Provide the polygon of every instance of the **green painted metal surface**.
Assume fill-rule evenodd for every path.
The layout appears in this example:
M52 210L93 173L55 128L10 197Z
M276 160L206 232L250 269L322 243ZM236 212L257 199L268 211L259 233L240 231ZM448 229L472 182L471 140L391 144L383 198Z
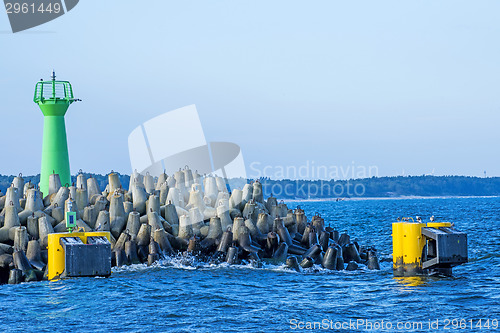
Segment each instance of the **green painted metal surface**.
M38 104L44 116L43 140L40 185L40 189L45 197L49 192L49 176L53 173L59 174L62 185L71 184L69 157L64 116L70 104L76 101L73 96L71 84L67 81L55 81L55 73L53 73L52 80L38 82L35 87L34 102Z

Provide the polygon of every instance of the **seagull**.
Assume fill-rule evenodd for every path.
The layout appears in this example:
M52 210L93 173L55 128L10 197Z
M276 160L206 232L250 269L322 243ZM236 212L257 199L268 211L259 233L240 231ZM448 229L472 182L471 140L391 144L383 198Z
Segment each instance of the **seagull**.
M431 222L434 222L435 218L434 220L434 216L431 216L430 219Z

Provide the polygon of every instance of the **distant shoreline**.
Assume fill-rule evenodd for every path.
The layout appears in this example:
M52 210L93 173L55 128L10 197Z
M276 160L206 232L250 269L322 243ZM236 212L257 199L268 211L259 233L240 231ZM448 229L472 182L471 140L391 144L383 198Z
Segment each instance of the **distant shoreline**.
M347 201L356 201L379 200L403 200L426 199L463 199L486 198L499 198L500 196L402 196L398 197L363 197L343 198L339 198L338 202ZM319 198L317 199L283 199L284 201L289 202L337 202L337 199L329 198Z
M464 176L412 176L405 177L398 176L394 177L377 177L347 180L292 180L288 179L278 180L272 180L268 178L259 178L264 197L275 196L278 200L297 201L336 201L336 198L347 200L394 200L417 199L462 198L483 198L500 196L500 177L483 178ZM103 192L108 181L108 175L84 173L88 177L95 178L101 191ZM242 189L244 185L254 180L252 179L232 178L228 180L231 189ZM0 175L0 189L5 195L5 190L10 186L15 176ZM127 190L130 182L130 176L118 174L123 188ZM26 182L30 181L36 185L39 181L39 175L23 177ZM76 176L72 175L72 182L76 183Z

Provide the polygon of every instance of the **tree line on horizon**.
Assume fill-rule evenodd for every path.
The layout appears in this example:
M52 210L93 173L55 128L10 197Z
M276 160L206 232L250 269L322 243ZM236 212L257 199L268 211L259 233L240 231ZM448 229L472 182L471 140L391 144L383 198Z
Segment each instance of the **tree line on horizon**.
M394 177L375 177L362 179L342 180L293 180L289 179L277 180L266 178L258 179L263 185L264 197L272 195L280 199L327 199L361 197L390 197L415 196L500 196L500 177L483 178L467 176L396 176ZM6 188L10 186L15 176L0 175L0 190L5 195ZM102 191L108 182L106 175L85 173L86 177L95 177ZM123 188L128 189L130 179L130 175L118 174ZM39 175L33 176L24 176L25 182L31 182L37 184L39 180ZM76 182L76 176L72 176L72 182ZM244 183L243 179L240 184Z

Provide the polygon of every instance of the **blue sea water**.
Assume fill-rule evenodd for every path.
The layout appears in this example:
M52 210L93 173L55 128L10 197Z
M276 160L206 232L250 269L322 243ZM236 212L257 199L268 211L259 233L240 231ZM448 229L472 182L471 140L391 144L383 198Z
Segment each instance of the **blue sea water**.
M266 265L263 269L249 266L213 266L195 262L191 265L177 258L170 258L153 267L141 265L116 269L110 278L87 278L0 286L0 331L8 332L215 332L287 332L310 328L306 331L363 332L500 332L500 328L494 329L500 319L500 198L447 198L439 199L369 200L333 202L288 202L290 208L300 204L309 218L316 212L321 213L327 224L358 238L361 244L376 246L382 259L389 260L392 251L391 238L391 224L398 216L435 216L436 220L454 222L457 229L468 233L469 263L455 268L453 278L394 278L392 274L392 262L382 262L380 271L359 270L352 272L330 272L317 267L305 273L290 272L279 266Z

